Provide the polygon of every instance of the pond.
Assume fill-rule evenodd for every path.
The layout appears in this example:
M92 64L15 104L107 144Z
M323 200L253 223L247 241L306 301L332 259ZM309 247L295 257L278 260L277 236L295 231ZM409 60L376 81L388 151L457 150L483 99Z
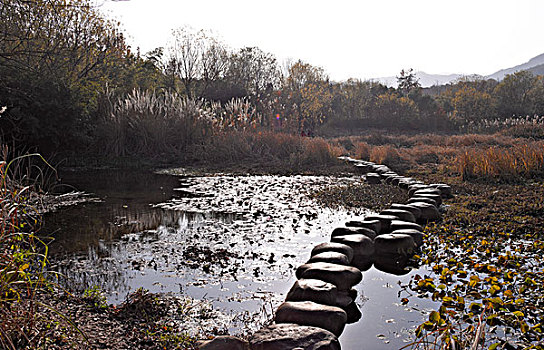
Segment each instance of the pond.
M295 280L294 270L307 261L313 246L328 241L333 228L369 213L367 209L349 210L322 208L306 195L319 187L354 183L360 180L356 177L310 176L234 176L230 175L196 176L176 176L143 172L109 171L67 172L62 174L63 182L89 194L97 199L45 215L44 230L55 238L49 249L54 268L63 275L62 283L78 291L97 286L105 292L109 303L118 304L131 292L142 287L154 292L170 293L208 302L223 318L219 327L231 333L246 332L270 316L282 301ZM343 349L358 349L363 342L366 348L377 349L400 348L413 341L415 327L425 320L430 310L436 309L436 304L428 299L413 299L406 305L400 304L407 291L403 288L414 274L430 274L424 268L414 269L402 276L386 273L372 267L363 273L363 281L355 287L359 293L356 302L362 314L361 320L347 326L340 339Z

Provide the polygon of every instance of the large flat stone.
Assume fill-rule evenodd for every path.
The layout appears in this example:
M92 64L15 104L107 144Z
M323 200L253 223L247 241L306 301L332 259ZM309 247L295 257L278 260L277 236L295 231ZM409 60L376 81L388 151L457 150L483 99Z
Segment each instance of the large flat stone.
M423 244L423 240L424 236L422 232L419 230L407 228L408 229L400 229L392 231L391 234L406 234L412 237L417 246L417 247L421 247Z
M275 323L292 323L306 326L310 326L322 328L331 332L337 336L341 334L347 321L347 315L345 311L338 307L320 304L310 301L301 301L299 302L285 302L279 306L276 312L275 319Z
M394 203L389 207L392 209L398 209L410 211L414 216L416 220L420 217L421 213L421 211L416 207L411 206L407 204L404 204Z
M405 234L386 234L377 236L374 242L377 255L404 255L408 256L413 254L416 248L416 245L413 238L409 235Z
M303 326L295 324L285 324L272 324L254 333L249 339L251 350L292 350L296 349L313 350L340 350L341 348L337 337L332 333L324 329L308 326Z
M353 286L359 283L362 279L362 274L360 270L354 267L342 265L319 262L315 263L311 263L302 265L296 270L296 277L299 279L316 279L331 283L337 287L339 291L344 291L348 290Z
M308 261L308 263L317 262L326 262L335 264L346 265L350 265L350 261L351 262L345 254L337 252L327 251L328 252L324 252L311 256L311 257Z
M363 227L355 227L351 226L353 227L338 227L333 230L331 234L331 237L341 236L345 235L360 234L365 235L371 239L372 239L376 236L376 232L373 230L369 228Z
M326 242L328 243L322 243L316 246L312 249L311 256L317 255L324 252L329 252L329 251L342 253L343 254L347 256L350 263L353 258L353 249L350 247L344 244L331 242Z
M378 220L353 220L345 223L346 227L356 227L356 228L360 227L367 228L373 230L376 234L380 233L381 229L381 222Z
M407 210L389 208L391 209L385 209L379 214L384 215L392 215L397 217L401 220L411 222L415 222L416 220L415 216L409 211Z
M374 252L374 241L369 237L365 235L359 234L352 234L350 235L336 236L331 239L332 241L350 246L354 252L354 259L361 256L371 256Z

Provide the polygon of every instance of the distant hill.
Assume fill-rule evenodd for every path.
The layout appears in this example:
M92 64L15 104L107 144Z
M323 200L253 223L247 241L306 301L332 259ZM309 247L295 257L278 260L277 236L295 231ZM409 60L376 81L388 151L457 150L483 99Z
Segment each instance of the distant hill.
M536 66L529 69L534 75L544 75L544 64L543 64Z
M490 79L501 80L508 74L512 74L524 70L529 70L533 72L533 74L544 74L544 53L531 59L527 62L516 66L511 68L503 69L486 77L486 78Z
M464 76L465 75L457 74L442 75L438 74L430 74L420 71L414 73L419 80L422 87L428 87L436 85L444 85ZM397 87L397 80L396 75L392 77L384 77L375 79L386 86Z
M544 75L544 53L531 59L527 62L513 67L500 70L490 75L482 77L488 79L502 80L507 74L511 74L523 70L528 70L537 75ZM422 87L427 87L443 85L450 83L467 75L457 74L444 75L436 74L430 74L420 71L415 73ZM397 87L397 79L395 75L391 77L385 77L374 79L374 80L391 87Z

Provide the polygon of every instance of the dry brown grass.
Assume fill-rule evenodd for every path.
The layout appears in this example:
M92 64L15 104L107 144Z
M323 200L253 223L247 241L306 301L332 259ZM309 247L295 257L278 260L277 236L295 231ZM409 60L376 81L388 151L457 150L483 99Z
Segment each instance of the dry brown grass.
M273 168L278 171L304 171L338 164L337 156L345 153L345 149L330 143L321 138L311 138L290 134L265 131L260 132L250 131L232 131L216 135L210 142L203 145L197 152L197 157L200 162L218 167L247 166L269 168Z
M359 159L369 160L386 165L397 171L401 171L421 165L431 165L436 169L451 175L457 174L464 180L480 178L486 180L513 181L525 178L535 178L544 175L544 141L537 141L531 137L515 137L502 133L490 134L440 135L436 134L404 135L373 134L332 139L331 143L350 143L355 146L348 152L353 156ZM527 136L535 133L526 132Z
M504 181L513 181L522 178L531 178L544 175L544 142L534 142L533 143L522 145L518 145L508 148L491 147L486 149L468 149L458 155L456 162L458 172L462 175L463 179L486 178L492 178Z

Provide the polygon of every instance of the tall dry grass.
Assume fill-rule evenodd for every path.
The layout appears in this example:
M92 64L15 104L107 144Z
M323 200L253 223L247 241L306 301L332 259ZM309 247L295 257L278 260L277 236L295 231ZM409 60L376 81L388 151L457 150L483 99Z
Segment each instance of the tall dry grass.
M218 134L200 148L196 156L202 164L218 167L232 167L237 166L248 167L273 168L279 171L289 172L336 165L340 150L323 139L317 138L302 137L297 135L267 131L256 132L252 131L232 131Z
M146 91L134 90L125 97L111 104L111 108L104 108L103 121L99 134L103 135L102 148L105 154L112 154L116 156L159 156L166 155L179 157L193 145L202 142L212 135L212 125L213 115L210 107L206 105L203 101L190 99L175 93L166 92L159 94L152 91Z
M544 142L533 142L533 143L522 145L517 145L510 148L503 148L493 147L485 149L470 149L460 153L456 160L457 169L464 179L485 178L492 178L504 181L514 181L523 178L528 178L541 177L544 173Z
M8 148L3 145L0 149L0 276L0 347L4 349L15 349L38 348L43 336L43 323L39 323L44 305L37 298L38 294L46 290L49 284L46 278L47 246L36 234L36 229L40 221L40 216L36 205L35 194L31 185L24 185L13 176L18 173L18 162L27 158L24 156L8 161ZM45 324L50 324L52 320L47 320Z

